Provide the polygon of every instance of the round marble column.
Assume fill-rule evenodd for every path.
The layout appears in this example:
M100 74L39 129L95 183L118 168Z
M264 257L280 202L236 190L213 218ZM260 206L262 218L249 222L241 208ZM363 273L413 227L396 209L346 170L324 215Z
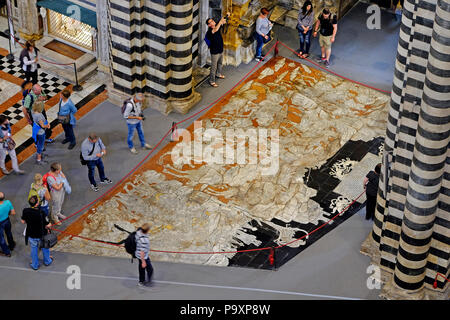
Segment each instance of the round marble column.
M420 289L424 284L427 268L446 274L448 273L448 257L450 250L450 244L445 242L450 232L447 226L450 220L448 216L448 186L449 182L448 149L450 142L450 0L439 0L437 4L432 36L430 53L428 59L425 82L412 163L398 253L394 277L395 284L403 289L412 290ZM429 277L433 280L434 273L429 271ZM444 282L440 279L440 284L442 288ZM442 215L437 217L439 209Z

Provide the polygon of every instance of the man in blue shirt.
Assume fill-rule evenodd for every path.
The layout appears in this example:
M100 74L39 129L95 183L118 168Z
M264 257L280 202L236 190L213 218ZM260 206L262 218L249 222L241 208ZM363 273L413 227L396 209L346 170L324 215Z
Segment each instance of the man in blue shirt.
M2 253L8 257L11 257L11 250L13 250L15 246L15 242L14 242L11 230L11 223L8 215L16 215L15 211L10 201L5 199L4 193L0 192L0 246L2 250ZM5 232L9 246L6 243L4 236L4 232Z
M110 184L113 182L105 176L104 167L102 160L102 158L106 153L106 148L101 139L94 133L90 133L88 137L83 142L81 146L81 154L83 158L87 163L88 169L88 177L91 184L91 188L96 192L99 191L94 175L96 166L98 168L100 179L100 184Z

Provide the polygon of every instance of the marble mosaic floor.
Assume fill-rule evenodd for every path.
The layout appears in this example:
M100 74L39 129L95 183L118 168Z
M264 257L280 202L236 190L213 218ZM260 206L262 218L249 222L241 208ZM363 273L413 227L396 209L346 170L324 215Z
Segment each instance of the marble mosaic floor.
M174 148L188 147L187 140L169 144L149 160L114 191L65 229L70 234L116 243L128 235L114 226L117 225L126 230L133 230L144 221L151 224L150 236L153 249L180 252L224 252L281 245L300 237L328 221L362 191L362 181L366 173L381 161L380 153L387 115L388 96L287 59L279 57L271 60L201 117L203 128L214 128L221 131L228 129L259 129L278 130L279 138L273 138L264 151L276 151L274 142L279 141L278 171L264 176L257 164L173 164L171 155ZM226 266L231 265L259 268L270 268L267 250L248 253L206 254L152 253L153 260ZM365 201L363 197L330 224L307 238L276 251L276 265L280 266L355 213ZM98 255L128 257L124 249L67 236L62 238L55 250ZM202 141L202 146L220 151L221 145ZM193 134L193 125L186 130ZM259 160L266 158L260 151Z
M18 155L19 162L23 162L36 152L31 135L31 128L25 120L21 109L22 105L22 91L20 84L24 81L20 78L24 75L20 70L19 63L17 60L10 61L6 58L7 50L0 48L0 113L6 115L12 125L12 134L17 146L15 151ZM72 85L41 69L39 73L39 83L49 98L45 107L49 122L53 130L53 138L62 132L62 127L58 124L56 119L58 110L59 92L67 88L72 91ZM106 99L105 85L101 85L104 81L95 76L83 84L83 90L72 94L71 99L79 110L77 118L81 117L102 101ZM6 167L10 169L11 166L8 155ZM102 93L103 97L99 97Z

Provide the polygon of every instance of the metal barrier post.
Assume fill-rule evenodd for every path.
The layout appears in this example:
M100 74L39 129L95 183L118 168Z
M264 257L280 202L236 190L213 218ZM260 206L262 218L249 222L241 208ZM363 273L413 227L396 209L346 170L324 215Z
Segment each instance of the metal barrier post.
M76 63L73 63L75 75L76 84L73 88L73 90L78 92L83 90L83 87L79 84L78 80L78 76L77 71Z

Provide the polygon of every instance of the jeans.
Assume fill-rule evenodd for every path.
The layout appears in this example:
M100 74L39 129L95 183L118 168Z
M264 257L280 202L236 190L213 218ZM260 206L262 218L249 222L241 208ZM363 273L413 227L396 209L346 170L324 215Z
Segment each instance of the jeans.
M262 36L257 33L255 33L255 35L257 42L256 53L256 57L262 57L262 49L263 45L271 40L270 35L267 40Z
M210 81L210 83L215 83L216 77L216 75L222 75L223 55L223 53L219 53L221 54L212 54L211 57Z
M41 134L43 135L37 135L36 138L36 142L37 154L42 154L44 148L45 140L45 134Z
M63 129L65 133L65 139L71 144L69 145L74 145L76 144L76 140L73 129L73 125L71 124L62 124Z
M7 153L9 154L11 159L12 167L14 171L19 171L18 162L15 150L7 150L4 148L0 148L0 168L5 169L6 171L5 162L5 161Z
M1 222L0 223L0 246L4 254L9 255L11 252L9 248L14 242L11 230L11 226L10 219L8 218ZM8 246L6 242L4 237L4 233L5 233L8 241L9 246Z
M32 258L31 267L35 270L39 268L39 257L38 255L40 240L39 238L28 238L31 249L31 260ZM47 265L46 266L50 265L53 261L50 257L50 250L45 248L42 248L43 257L44 265Z
M146 143L145 140L144 134L142 128L142 121L139 121L139 122L135 124L131 124L127 123L128 129L128 135L127 140L128 146L130 149L133 148L133 143L134 131L137 130L140 142L141 143L141 147L144 147Z
M300 52L304 53L305 54L309 54L310 46L311 40L310 42L312 31L312 29L308 30L306 34L303 33L303 29L304 28L299 27L302 31L299 31L300 45Z
M147 271L148 279L148 281L150 281L153 273L153 266L152 268L151 262L149 258L147 258L146 260L145 258L146 264L146 268L143 268L141 259L139 259L138 269L139 271L139 282L145 282L145 271Z
M89 180L92 185L96 186L96 183L94 175L95 173L95 167L97 167L99 172L100 180L103 181L107 178L106 177L104 171L104 166L101 158L100 158L96 160L91 160L87 161L88 171L89 169L88 174Z

